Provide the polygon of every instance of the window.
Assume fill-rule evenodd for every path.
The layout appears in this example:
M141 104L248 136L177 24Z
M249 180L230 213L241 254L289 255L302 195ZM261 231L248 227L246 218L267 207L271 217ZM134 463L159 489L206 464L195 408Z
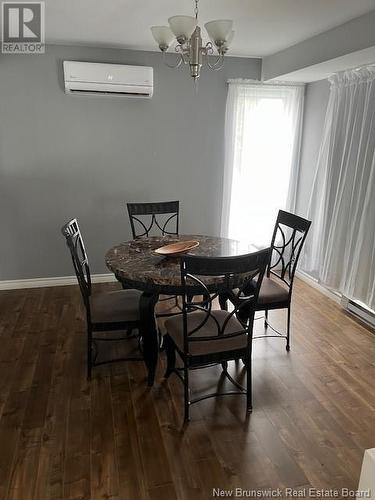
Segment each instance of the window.
M261 84L229 83L226 118L226 150L222 228L222 235L239 240L248 240L255 245L262 246L270 242L274 225L278 210L287 208L293 210L297 180L300 134L304 87Z

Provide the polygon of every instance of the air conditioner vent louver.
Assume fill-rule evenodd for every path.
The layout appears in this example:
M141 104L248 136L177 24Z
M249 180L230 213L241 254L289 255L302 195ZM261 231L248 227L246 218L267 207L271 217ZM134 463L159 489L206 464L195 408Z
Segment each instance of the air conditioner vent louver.
M124 92L117 92L94 90L85 90L75 89L77 90L72 90L68 93L72 94L91 95L113 96L120 95L121 95L129 97L139 97L150 98L149 94L144 93Z
M120 65L118 64L93 63L70 61L64 61L64 73L65 93L72 94L104 96L118 96L136 98L151 98L153 94L153 68L151 67Z

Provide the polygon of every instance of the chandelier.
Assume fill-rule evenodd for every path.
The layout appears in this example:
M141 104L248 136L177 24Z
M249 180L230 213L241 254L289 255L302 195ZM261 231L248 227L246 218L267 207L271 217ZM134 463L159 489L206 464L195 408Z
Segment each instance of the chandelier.
M233 24L232 20L214 20L205 24L206 30L211 40L204 45L201 36L201 29L198 25L198 0L195 0L195 17L183 15L173 16L168 19L169 26L155 26L151 27L152 34L159 47L162 52L164 62L168 67L175 68L179 67L182 63L190 65L190 74L196 81L199 77L204 57L208 67L214 70L218 70L222 68L224 61L224 56L228 49L234 35L232 28ZM166 53L175 38L177 41L174 51L179 55L177 62L173 64L168 63L166 59ZM215 61L209 57L215 54L214 46L217 52Z

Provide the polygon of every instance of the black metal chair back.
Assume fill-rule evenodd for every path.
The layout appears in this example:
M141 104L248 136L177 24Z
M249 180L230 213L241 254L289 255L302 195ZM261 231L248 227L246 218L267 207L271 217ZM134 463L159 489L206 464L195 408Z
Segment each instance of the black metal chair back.
M127 206L133 237L134 239L138 238L151 236L152 231L155 230L163 235L178 235L179 229L179 201L170 201L168 202L142 203L128 203Z
M273 275L282 280L291 290L298 262L303 245L308 233L312 221L310 221L291 213L279 209L279 211L272 238L271 247L271 255L269 264L267 270L267 276Z
M139 335L131 335L132 328L140 329L140 320L134 317L126 318L126 310L124 307L124 315L121 319L115 318L111 319L111 311L118 315L118 310L123 308L124 304L122 300L118 302L119 295L117 291L107 293L105 292L98 294L94 293L92 297L92 285L88 259L77 219L74 218L64 225L61 230L71 254L73 264L80 289L86 312L87 340L87 375L90 380L92 367L117 361L140 360L144 358L136 357L119 357L115 359L105 359L97 362L98 352L98 343L107 342L116 342L124 340L128 340L135 337L139 338ZM126 330L126 336L96 336L95 334L99 332L110 332ZM102 298L107 295L112 301L105 300L104 307L98 307L99 302L95 302L95 298ZM106 313L100 317L94 314L101 310ZM137 306L140 299L128 296L130 300L137 301ZM111 305L112 303L115 304L113 311Z
M181 257L181 279L185 292L183 296L184 353L189 355L189 347L192 342L204 342L229 339L247 333L249 345L251 341L255 307L258 297L262 281L270 256L270 248L255 253L239 256L214 258L216 257L185 256ZM226 294L236 305L226 318L223 324L220 324L212 313L213 309L213 301L222 293ZM245 307L249 313L246 321L241 323L241 328L237 331L229 330L231 319L240 316L239 312ZM188 315L195 311L201 311L203 316L201 322L188 332ZM211 325L216 326L215 335L205 336L194 336L212 318ZM213 276L222 278L220 285L215 284L215 294L210 289L209 280ZM192 287L194 287L194 296L202 295L203 299L199 302L191 301L187 298L192 295ZM249 289L246 296L244 293ZM241 300L237 300L240 295ZM248 287L250 282L252 286Z
M80 230L77 219L74 218L62 227L61 231L66 239L66 242L71 254L74 268L80 289L84 303L87 309L89 309L89 298L91 294L92 287L91 282L91 278L88 259Z

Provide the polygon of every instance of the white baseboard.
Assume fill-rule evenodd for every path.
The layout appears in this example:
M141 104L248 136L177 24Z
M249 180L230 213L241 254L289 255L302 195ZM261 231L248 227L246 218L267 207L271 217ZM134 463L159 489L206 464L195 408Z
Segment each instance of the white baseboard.
M0 290L26 289L31 288L48 287L74 285L78 284L76 276L64 276L60 277L36 278L20 280L10 280L0 281ZM338 303L342 303L340 297L324 287L308 275L300 270L296 272L297 277L333 300ZM95 274L91 276L93 283L104 283L117 281L114 275L110 273L105 274Z
M297 277L312 287L318 290L319 292L328 297L337 303L341 305L341 296L328 289L320 284L313 278L307 274L302 271L297 271L296 274Z
M65 276L63 277L58 277L38 278L19 280L12 280L0 281L0 290L25 289L29 288L50 287L72 285L77 285L77 280L76 276ZM95 274L91 276L92 282L95 283L103 283L117 281L114 275L110 273L106 274Z

